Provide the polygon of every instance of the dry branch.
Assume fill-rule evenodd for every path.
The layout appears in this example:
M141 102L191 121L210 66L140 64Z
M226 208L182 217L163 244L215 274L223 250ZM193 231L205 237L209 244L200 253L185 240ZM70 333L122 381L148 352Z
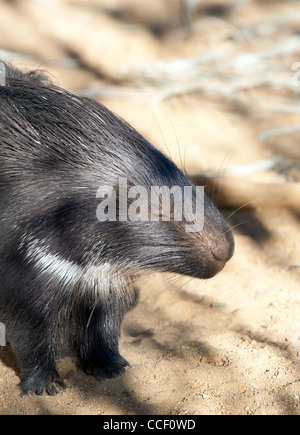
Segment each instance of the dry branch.
M157 56L158 44L148 31L140 27L131 28L123 26L115 20L100 12L96 14L91 10L86 10L73 6L68 7L62 4L58 6L40 3L24 2L23 7L33 26L41 28L46 36L75 55L86 65L95 71L114 80L126 79L129 71L134 64L153 59Z
M66 56L66 52L63 47L44 34L42 26L33 23L30 15L20 9L19 5L14 2L1 2L0 25L0 39L1 49L15 53L17 55L22 54L25 61L27 58L39 59L60 58ZM13 60L13 57L5 57L4 55L3 60Z

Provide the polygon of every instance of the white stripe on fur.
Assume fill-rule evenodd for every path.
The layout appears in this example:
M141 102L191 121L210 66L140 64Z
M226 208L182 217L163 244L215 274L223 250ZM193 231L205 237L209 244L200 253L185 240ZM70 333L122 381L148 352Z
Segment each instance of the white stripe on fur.
M52 279L58 280L62 284L67 287L80 283L90 288L93 287L97 287L97 290L109 288L109 283L110 283L117 278L116 269L108 262L101 263L99 266L91 265L83 267L69 260L62 258L56 253L50 253L47 249L47 244L41 240L32 240L26 243L27 247L26 254L26 259L31 263L33 263L35 269L41 274L45 274Z

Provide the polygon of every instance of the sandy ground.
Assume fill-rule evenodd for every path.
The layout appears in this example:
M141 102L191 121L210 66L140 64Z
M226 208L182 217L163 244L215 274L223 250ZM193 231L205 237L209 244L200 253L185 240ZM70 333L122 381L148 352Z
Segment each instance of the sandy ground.
M60 371L67 385L67 390L54 397L20 397L16 360L6 347L0 353L0 414L119 414L165 414L169 415L202 414L300 414L300 268L292 267L300 262L299 231L300 214L284 209L254 208L250 210L221 210L232 226L236 244L235 255L220 274L209 280L201 281L171 276L155 275L141 281L139 303L126 317L123 324L120 344L121 352L131 365L120 378L99 382L77 370L74 361L68 356L59 362ZM279 150L284 155L287 149L282 138L263 144L257 139L258 132L281 125L299 122L296 115L277 114L250 116L222 105L216 105L198 96L191 95L152 105L146 99L132 100L117 98L99 100L131 123L156 145L172 156L176 162L190 172L207 169L224 171L227 167L261 161ZM102 78L82 67L71 70L49 65L55 82L72 90L86 89L89 83L102 83ZM249 180L282 182L282 176L271 171L247 176ZM254 20L265 10L263 2L255 2L251 16L248 10L241 10L242 18L249 17ZM299 134L288 137L289 145L299 153ZM17 64L32 65L38 62L18 60ZM190 41L194 50L200 42L191 37ZM279 2L272 2L274 8L280 8Z

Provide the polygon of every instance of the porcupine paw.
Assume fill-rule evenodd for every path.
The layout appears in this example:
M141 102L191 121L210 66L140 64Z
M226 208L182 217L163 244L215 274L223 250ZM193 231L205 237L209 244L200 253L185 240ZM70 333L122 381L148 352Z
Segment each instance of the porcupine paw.
M102 362L96 365L89 363L83 364L83 371L88 375L92 375L96 379L101 381L107 378L113 378L117 377L125 372L125 367L130 365L121 355L118 355L104 363Z
M58 394L61 390L65 390L66 386L57 371L56 371L51 374L45 377L40 375L34 375L26 378L22 380L20 384L21 392L21 396L33 394L31 395L40 395L47 394L51 396Z

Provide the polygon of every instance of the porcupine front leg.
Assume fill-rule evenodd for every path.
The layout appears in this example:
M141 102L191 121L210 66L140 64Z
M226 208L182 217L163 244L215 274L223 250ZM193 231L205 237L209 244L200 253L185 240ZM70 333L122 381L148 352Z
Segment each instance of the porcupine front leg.
M56 368L56 357L57 353L56 344L56 336L55 325L58 323L54 311L54 315L49 317L49 306L46 314L42 308L37 306L36 300L33 302L27 293L27 298L23 300L19 300L19 305L18 310L12 309L7 317L7 327L9 335L9 340L11 348L18 356L21 368L21 381L20 385L22 395L31 394L41 395L45 393L51 395L55 395L62 389L66 388Z
M11 349L18 357L20 364L21 383L20 384L22 395L31 394L40 395L46 393L52 396L65 386L57 371L55 362L58 352L59 320L56 306L61 304L57 300L57 288L41 278L39 284L36 279L36 273L33 268L26 264L22 255L13 248L2 250L0 258L0 317L6 327L8 340Z
M126 296L116 288L111 287L104 297L94 300L90 299L89 304L85 300L79 307L79 315L76 321L80 323L79 348L79 356L82 366L83 371L88 375L92 375L99 380L116 377L125 372L125 367L129 365L127 361L120 355L118 343L120 335L120 330L123 319L127 311L136 304L137 294L136 289L126 289Z

